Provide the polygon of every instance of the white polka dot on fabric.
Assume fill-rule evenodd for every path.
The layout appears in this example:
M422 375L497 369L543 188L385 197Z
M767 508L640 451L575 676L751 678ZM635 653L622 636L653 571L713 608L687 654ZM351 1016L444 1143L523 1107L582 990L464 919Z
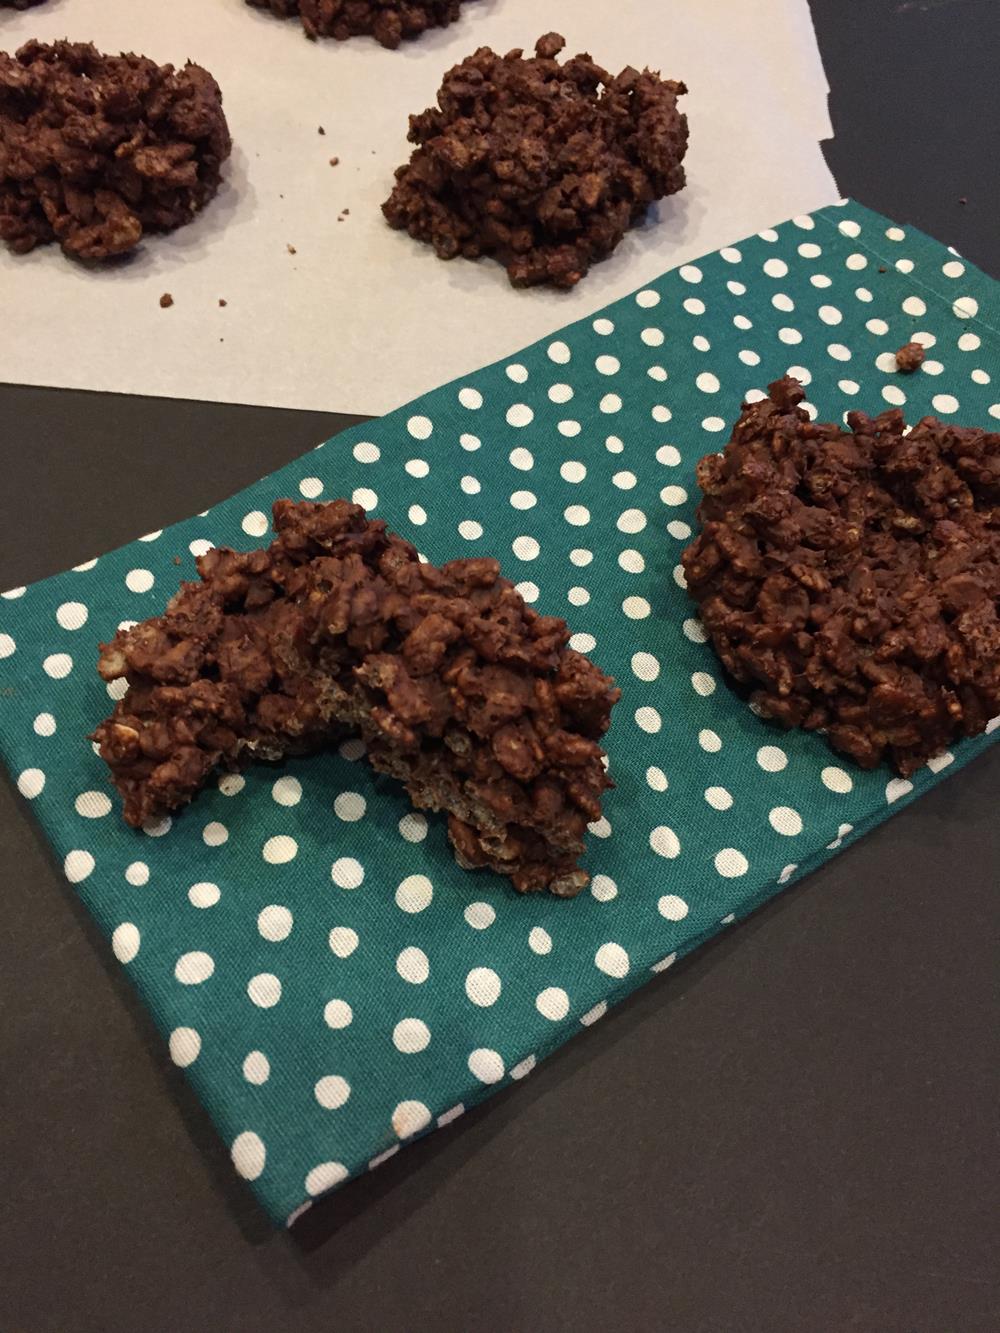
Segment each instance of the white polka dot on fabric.
M320 1195L347 1179L349 1173L346 1167L340 1163L331 1161L320 1164L311 1170L306 1177L305 1182L306 1193L313 1197Z
M244 1079L249 1083L256 1086L264 1085L270 1076L271 1068L269 1058L261 1050L252 1050L245 1057L242 1064L242 1071Z
M841 323L843 319L842 312L837 308L831 305L824 305L819 308L818 314L821 320L828 325L836 325Z
M958 411L960 405L958 399L949 394L938 394L933 397L931 401L931 405L937 413L950 414Z
M882 398L887 402L895 406L900 406L906 403L906 394L901 388L896 385L888 385L882 388L881 393Z
M692 315L699 316L704 314L706 310L705 303L698 298L688 298L683 301L683 307L686 312Z
M577 633L572 635L569 641L569 646L575 651L583 653L591 652L596 646L596 639L592 635L585 633Z
M619 566L625 571L629 573L642 573L645 568L645 561L641 553L633 549L626 549L621 552L618 557Z
M249 1181L257 1179L263 1172L266 1162L266 1147L260 1137L252 1131L244 1131L237 1136L231 1147L231 1157L237 1173L243 1178Z
M613 900L618 895L618 887L615 881L606 875L598 874L593 877L590 887L592 896L599 901L604 902Z
M517 447L510 452L509 461L512 466L520 470L525 471L530 470L534 464L534 458L530 451L522 447Z
M241 528L247 535L255 537L263 537L268 531L270 525L267 515L261 511L255 510L245 515L241 522ZM141 589L132 589L136 592Z
M582 429L581 422L570 419L558 421L557 428L560 434L567 438L573 438L579 435Z
M407 431L414 438L420 440L425 440L430 437L433 431L433 425L428 417L421 415L412 415L407 422Z
M273 942L280 942L287 938L293 927L293 914L287 907L276 904L271 904L262 909L258 915L257 921L258 931L263 939Z
M613 333L615 329L615 325L611 320L604 318L599 318L594 320L592 326L595 332L602 336L607 336Z
M194 1063L200 1053L202 1044L200 1034L192 1027L185 1026L176 1028L171 1032L168 1041L169 1052L172 1062L180 1068L185 1068Z
M492 925L496 918L496 911L490 903L478 901L468 905L465 909L463 915L466 923L476 930L483 930Z
M651 289L645 289L636 294L635 302L642 308L652 308L659 304L660 298L659 294Z
M211 955L201 950L188 952L180 956L175 964L174 973L176 980L184 985L198 985L211 978L215 970L215 962Z
M660 663L654 655L644 651L640 651L633 654L631 660L631 667L633 672L641 681L654 681L660 674Z
M399 820L398 827L401 836L407 841L413 843L421 842L426 838L428 830L428 824L425 816L416 812L409 812Z
M772 228L766 228L756 233L760 238L770 243L774 243L778 241L779 237L778 232Z
M81 792L72 803L76 813L87 820L99 820L107 814L111 814L111 799L103 792Z
M710 674L702 671L699 671L692 674L691 679L692 686L699 695L706 697L712 694L716 688L716 681Z
M845 259L845 265L849 271L860 271L866 268L868 264L868 260L866 256L858 252L854 252Z
M722 742L717 733L710 729L702 729L699 733L699 744L702 749L709 753L717 753L722 747Z
M477 451L481 446L481 440L476 436L468 433L464 433L459 436L459 441L462 448L468 451Z
M67 854L64 860L64 873L67 880L71 883L80 883L91 874L95 867L95 860L92 854L88 851L80 849L74 849Z
M458 525L458 531L460 536L467 540L476 540L482 537L484 529L477 521L471 520L463 520ZM530 493L525 492L520 494L526 495Z
M534 419L533 410L527 404L520 403L512 405L507 411L506 418L508 425L517 428L527 427Z
M221 822L211 821L205 825L202 831L202 840L208 846L222 846L228 839L229 835L228 830ZM289 849L287 844L295 845L292 839L271 839L269 843L277 845L271 848L272 853L284 860L291 859L297 849L291 851L290 857L281 854ZM265 860L272 860L268 853L268 846L266 845L262 852ZM146 832L153 836L160 836L160 832L152 832L150 828L144 826Z
M467 996L472 1003L480 1007L490 1007L496 1002L500 995L502 987L501 980L494 970L484 967L477 967L470 971L465 980L465 988Z
M660 897L657 904L657 909L660 915L671 921L681 921L689 914L689 906L685 900L674 894L668 894Z
M916 296L908 296L902 303L902 309L906 314L917 317L923 316L926 312L927 308L925 302L920 298Z
M800 814L791 807L781 806L772 809L769 813L768 819L771 826L776 832L785 836L796 836L802 832L803 826L803 821Z
M954 279L962 276L965 272L965 266L961 263L957 261L948 261L942 267L941 271L947 277Z
M543 1017L551 1021L560 1021L565 1018L569 1011L570 1004L569 997L566 991L559 987L548 987L537 995L535 1003L536 1008Z
M599 409L606 414L612 414L621 410L622 406L622 400L619 395L612 393L608 393L603 396L599 403Z
M979 305L977 300L970 296L967 295L959 297L953 304L952 309L956 318L965 320L975 318L979 311Z
M561 464L560 469L560 475L563 480L572 483L580 483L586 478L587 472L586 466L582 462L570 460Z
M117 926L112 934L112 949L116 958L120 963L125 964L132 962L139 952L141 941L140 932L133 922L124 922Z
M505 373L512 382L520 384L525 383L529 377L528 369L522 363L511 363L505 369Z
M644 731L649 734L657 734L662 728L662 719L660 713L654 708L650 706L642 706L635 711L635 723Z
M364 817L367 806L365 798L357 792L346 791L339 794L334 800L334 813L342 820L346 822L356 822Z
M567 595L567 600L574 606L582 606L588 604L590 600L590 592L585 588L581 586L574 586L569 589Z
M822 254L822 250L820 246L814 243L802 243L797 247L797 251L800 256L807 259L812 259L819 258Z
M786 276L788 272L788 266L784 261L778 258L769 258L763 265L763 272L768 276L774 278L780 278Z
M539 955L546 955L551 952L553 945L551 937L544 928L535 926L529 931L528 941L531 951Z
M883 352L878 354L875 360L876 368L885 373L895 373L898 369L898 364L896 358L895 352Z
M487 1048L478 1048L471 1052L468 1058L468 1067L471 1073L481 1082L485 1084L491 1084L499 1082L504 1077L505 1071L504 1061L497 1051Z
M323 488L323 483L318 477L306 477L301 480L299 484L299 489L301 494L308 499L315 499L322 494Z
M853 780L844 769L837 766L826 766L821 773L821 780L824 786L832 792L839 794L849 793L853 787Z
M704 795L706 802L714 809L721 811L729 810L733 804L733 798L731 794L726 788L719 786L713 786L706 789Z
M574 504L566 508L563 515L566 522L573 526L583 526L589 524L591 515L588 508L582 505Z
M56 720L52 714L44 712L37 715L33 722L33 729L36 734L42 737L48 737L54 734L57 728Z
M353 1020L353 1010L350 1004L339 998L328 1001L324 1008L324 1021L329 1028L336 1030L341 1030L349 1026Z
M752 322L746 315L738 314L733 317L733 321L734 326L741 330L746 331L754 327Z
M866 322L866 327L868 331L877 336L883 336L889 332L889 325L884 320L877 318L872 318Z
M594 960L595 966L605 974L616 979L624 978L628 974L630 966L630 960L627 952L618 942L609 942L600 946L596 952Z
M709 416L702 420L701 425L703 429L709 432L716 433L723 431L726 426L724 419L718 416Z
M136 887L141 887L148 883L150 876L150 871L149 866L144 862L140 861L136 861L129 864L124 873L126 881L130 884Z
M423 911L428 907L433 897L433 886L429 878L422 874L412 874L403 879L396 890L395 900L398 907L405 912L413 914Z
M70 631L78 630L86 623L89 614L88 609L82 602L68 601L61 604L56 611L56 619L61 628Z
M668 780L662 769L656 766L651 766L647 768L645 776L647 783L652 790L659 792L667 790L669 785Z
M598 372L603 375L609 375L616 374L620 369L620 363L617 357L609 355L600 355L595 362L595 367Z
M630 596L625 598L622 604L622 610L629 619L637 620L647 618L651 613L651 607L647 600L638 596Z
M458 399L462 406L470 410L476 410L482 407L483 399L482 394L477 390L471 387L467 386L459 390Z
M663 488L660 493L660 499L665 505L672 506L678 506L687 502L688 496L687 492L684 488L674 485L670 485Z
M353 449L353 456L359 463L369 464L377 462L381 456L381 452L378 446L370 442L358 442Z
M212 882L201 881L192 885L188 891L188 898L191 904L199 909L207 909L217 904L222 896L218 885Z
M393 1043L397 1050L405 1054L412 1054L421 1052L428 1046L431 1040L431 1032L426 1023L417 1018L410 1017L400 1020L395 1026L393 1032Z
M403 980L411 984L423 984L429 976L429 961L425 952L417 946L408 946L401 951L396 960L396 971Z
M515 589L527 604L532 604L537 601L540 594L540 590L537 584L529 580L519 582L515 585Z
M654 828L649 835L649 845L656 854L668 859L674 859L679 856L681 848L680 841L674 830L665 825Z
M428 475L430 471L430 465L425 459L417 458L411 458L405 462L404 469L410 476L416 479L422 479Z
M587 829L595 836L601 838L606 838L610 836L612 831L612 826L605 816L603 816L596 821L589 824Z
M758 365L761 359L758 353L750 349L741 349L738 354L740 361L747 365L752 366Z
M741 263L742 259L742 254L739 249L732 247L725 247L719 252L722 258L727 262L731 264Z
M284 864L294 859L298 851L297 841L289 836L285 835L276 835L266 840L262 849L262 858L270 864Z
M363 488L356 488L352 493L352 502L359 505L367 511L373 510L378 505L378 495L373 489L361 487Z
M6 591L0 592L0 598L7 600L15 600L23 597L26 591L26 586L20 586L7 589Z
M981 340L977 334L970 332L966 332L959 336L957 343L958 348L963 351L969 351L978 350L981 345Z
M234 773L227 773L220 776L217 782L217 787L221 794L227 797L232 797L240 793L246 785L246 780L242 775Z
M247 994L255 1006L262 1008L271 1008L280 1001L282 993L282 985L280 980L274 973L260 973L251 978L247 986Z
M69 654L57 653L46 657L43 662L43 671L53 679L62 679L69 675L73 667L73 659ZM0 636L0 656L9 656L10 652L4 652L5 640L13 645L14 641L8 635Z
M721 386L718 378L712 372L702 372L697 375L695 383L699 390L706 393L714 393L718 392Z
M724 848L715 855L714 862L715 868L719 875L726 878L735 878L746 874L749 868L749 863L743 853L734 848Z
M316 1100L323 1109L334 1110L339 1109L349 1100L351 1093L351 1087L346 1079L338 1075L328 1075L319 1079L314 1086L314 1093Z
M757 750L756 759L759 766L766 772L775 773L784 770L788 763L787 754L777 746L765 745Z
M298 804L302 796L302 787L298 779L290 776L283 776L275 781L272 787L272 797L280 805L290 807Z
M512 544L513 553L520 559L527 561L535 559L539 555L540 547L536 539L529 536L518 536Z
M646 527L647 521L646 516L641 509L632 508L624 511L620 514L616 525L619 531L630 535L639 533Z
M22 771L17 779L17 787L21 796L29 800L35 799L44 788L46 779L44 772L38 768L29 768Z
M665 340L665 336L661 329L649 327L642 330L640 337L644 344L651 347L657 347L663 345Z
M554 383L548 390L548 397L554 403L559 404L563 404L570 401L574 395L574 391L570 385L563 383Z
M360 887L364 880L364 867L359 860L352 856L341 856L334 862L328 874L339 889L355 889Z
M594 558L593 552L585 548L574 548L570 553L570 559L573 564L579 567L584 567L590 565Z

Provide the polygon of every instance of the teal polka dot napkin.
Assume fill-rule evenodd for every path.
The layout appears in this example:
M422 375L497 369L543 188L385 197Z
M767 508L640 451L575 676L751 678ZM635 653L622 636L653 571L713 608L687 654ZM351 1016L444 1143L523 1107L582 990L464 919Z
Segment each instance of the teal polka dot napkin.
M61 864L152 1012L175 1064L183 1067L266 1210L279 1221L531 1069L556 1046L602 1017L610 1005L975 756L991 738L967 741L910 780L852 769L813 735L780 732L760 721L726 685L684 588L679 556L695 525L695 462L724 443L741 402L787 371L801 379L819 418L899 403L914 421L925 413L1000 430L1000 286L932 240L850 203L798 218L680 268L594 317L330 442L211 510L27 589L10 589L0 603L0 748L22 794L41 822ZM490 872L465 873L453 862L441 820L412 812L398 786L369 772L357 742L332 753L222 777L185 812L136 832L123 825L105 768L85 738L120 692L96 676L96 645L120 625L156 613L210 544L254 547L266 538L274 498L353 496L438 562L464 555L495 554L528 601L571 621L574 645L615 675L623 691L607 741L615 787L588 843L591 888L576 900L519 896ZM913 338L928 350L919 374L896 374L893 351Z

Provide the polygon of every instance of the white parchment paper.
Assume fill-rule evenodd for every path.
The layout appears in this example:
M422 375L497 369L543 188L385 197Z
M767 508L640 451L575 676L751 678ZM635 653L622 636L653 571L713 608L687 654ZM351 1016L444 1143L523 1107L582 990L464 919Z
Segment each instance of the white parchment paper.
M51 0L27 13L0 10L0 49L12 51L29 38L92 40L104 51L135 50L163 62L197 61L212 71L222 87L235 147L223 190L196 222L169 237L148 239L133 259L96 271L68 261L51 245L19 258L0 250L0 379L13 382L375 414L581 317L668 269L786 217L835 201L838 194L817 142L830 135L826 84L805 0L470 0L459 23L391 53L369 40L310 43L298 26L231 0ZM547 29L564 33L568 52L587 50L609 69L646 64L687 83L691 138L686 191L665 202L571 293L513 290L500 266L490 261L441 263L432 251L385 225L379 207L391 188L393 168L408 157L407 115L432 103L443 71L480 45L529 47ZM163 311L158 298L169 290L175 305Z

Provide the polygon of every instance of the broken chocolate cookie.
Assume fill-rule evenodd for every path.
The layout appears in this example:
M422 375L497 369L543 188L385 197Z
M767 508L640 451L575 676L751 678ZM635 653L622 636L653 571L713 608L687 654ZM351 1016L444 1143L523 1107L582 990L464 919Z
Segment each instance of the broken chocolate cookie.
M245 0L252 6L268 9L278 17L299 17L306 34L311 39L328 36L342 41L355 36L371 35L385 47L395 50L402 40L417 37L429 28L446 26L459 19L461 0Z
M99 670L105 681L127 680L128 690L93 736L123 798L125 820L135 826L188 803L214 771L319 749L360 734L373 768L400 780L417 808L447 812L449 837L463 866L487 866L510 877L516 889L573 896L589 881L578 864L588 823L601 818L601 796L609 785L599 744L620 691L593 663L569 648L566 622L534 612L489 558L456 560L439 568L421 562L414 548L355 504L279 501L274 506L275 539L268 549L242 553L220 547L197 558L201 581L184 583L162 615L120 631L101 651Z
M58 240L67 255L99 261L132 250L146 233L170 231L185 224L215 195L231 144L218 85L208 72L194 63L179 69L131 54L104 56L90 44L61 41L48 45L32 41L12 56L0 52L0 238L14 253L26 253L39 244Z
M494 256L504 265L513 286L550 284L558 288L573 288L595 262L611 254L630 227L642 219L653 202L680 190L686 182L682 162L688 142L687 119L676 106L685 84L629 67L614 77L585 54L557 62L565 41L556 33L539 39L534 57L525 58L520 48L501 56L484 46L445 75L436 106L410 117L409 140L417 145L409 162L396 169L396 185L382 209L389 224L432 246L440 258Z
M812 422L799 405L805 391L789 377L769 386L770 398L745 405L723 454L709 454L698 466L702 531L682 557L687 583L716 651L735 680L748 687L759 714L788 726L824 731L831 745L867 769L886 759L905 777L961 737L981 733L1000 707L1000 435L923 418L908 431L898 408L872 418L859 411L848 414L848 428Z

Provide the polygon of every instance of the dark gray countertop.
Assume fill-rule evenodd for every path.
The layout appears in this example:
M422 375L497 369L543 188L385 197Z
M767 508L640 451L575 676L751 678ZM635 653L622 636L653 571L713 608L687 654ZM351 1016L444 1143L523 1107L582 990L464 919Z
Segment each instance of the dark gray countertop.
M996 880L1000 872L999 751L995 750L717 942L650 985L518 1085L311 1211L295 1239L271 1231L44 845L9 783L0 782L0 1163L0 1327L5 1333L419 1329L646 1329L969 1333L996 1328L1000 1317L996 1109L999 1091ZM0 387L0 587L26 582L207 506L348 424L341 416ZM996 0L813 0L838 134L829 156L844 192L936 235L1000 276Z

